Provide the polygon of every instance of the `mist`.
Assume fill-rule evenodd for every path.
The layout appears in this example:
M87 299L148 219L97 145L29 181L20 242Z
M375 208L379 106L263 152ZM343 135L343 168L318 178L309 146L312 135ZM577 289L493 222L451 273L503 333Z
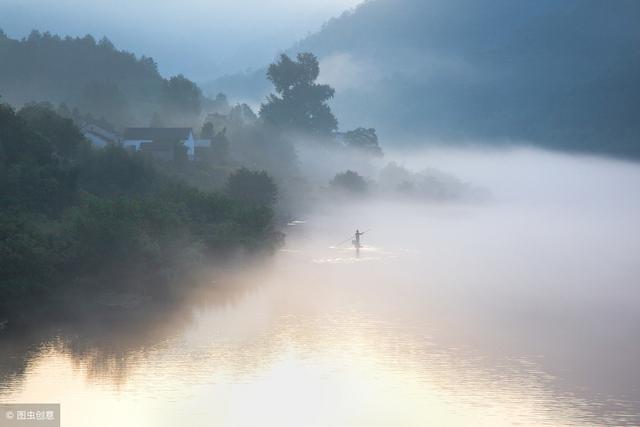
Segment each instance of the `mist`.
M599 0L575 1L516 1L482 2L466 0L443 1L439 0L377 0L364 3L351 12L331 20L320 30L289 47L288 53L313 51L323 63L323 79L337 88L331 107L341 119L341 130L357 126L376 127L383 139L394 145L404 142L418 146L425 141L424 136L456 143L469 139L490 144L524 141L543 147L630 157L636 156L639 131L634 116L640 109L637 80L640 64L633 53L640 37L636 22L640 16L639 4L632 0L622 0L609 7ZM210 91L221 91L245 99L252 95L262 96L266 89L260 82L262 71L223 78L207 86Z
M640 233L638 226L640 167L635 163L553 153L534 149L485 150L477 149L438 149L415 152L389 153L389 157L419 171L431 165L488 190L492 199L476 203L463 199L446 202L381 198L359 199L323 208L292 236L288 245L299 251L295 260L306 260L291 279L296 283L313 282L352 293L353 303L383 314L387 322L405 322L432 330L432 339L447 346L479 349L491 361L524 357L549 374L560 377L559 383L581 396L577 389L598 390L618 403L599 414L625 413L624 407L639 397L637 364L640 348L636 340L640 319L636 304L640 295L637 280L640 269L635 258L640 248ZM358 254L349 244L336 245L354 227L372 230L364 236L365 246Z
M638 110L637 1L539 0L420 0L240 1L79 1L6 0L0 3L0 274L0 401L0 420L28 417L20 402L60 404L46 416L64 420L65 427L252 426L531 426L640 425L640 286L640 180Z
M223 75L261 67L273 59L278 52L321 27L325 21L357 5L360 0L307 1L303 3L292 3L281 0L261 1L220 1L190 0L186 2L139 0L134 2L65 0L53 3L36 0L5 0L0 5L0 28L14 38L26 37L33 30L48 31L62 35L81 36L91 34L98 38L106 36L115 43L137 54L151 56L159 63L161 73L166 76L182 73L197 81L207 81Z
M249 425L260 419L278 420L279 425L298 425L320 401L332 408L319 415L320 424L344 421L355 407L363 411L362 425L388 425L392 420L415 426L435 421L452 425L488 425L499 425L505 419L531 425L633 425L638 422L635 403L640 397L637 363L640 353L637 338L640 315L637 311L640 239L638 224L640 167L634 163L550 152L531 148L488 150L479 148L441 149L391 152L364 172L373 179L389 160L414 172L434 168L489 192L490 199L459 198L455 199L401 198L385 192L373 192L364 197L339 197L319 191L312 207L287 225L287 243L270 261L246 265L243 260L216 277L219 285L201 288L188 302L161 307L158 315L128 316L107 330L70 336L28 362L29 374L20 391L4 395L11 399L28 399L38 394L45 374L75 378L71 391L56 389L60 400L67 405L79 393L101 408L114 404L111 395L124 389L146 402L148 398L132 391L138 388L154 389L153 399L186 392L192 401L207 402L210 396L228 396L207 405L210 418L234 425ZM343 155L344 162L307 176L313 182L324 182L338 169L358 166ZM357 227L366 232L359 251L343 240ZM278 411L277 399L261 392L269 389L298 408ZM175 422L189 410L184 401L166 415ZM367 394L336 394L336 390L369 389ZM308 159L327 160L316 152L300 161L303 169ZM145 403L139 410L143 420L152 408ZM227 384L237 384L235 394L225 395ZM179 376L180 381L160 382L159 378ZM73 422L81 420L82 410L71 415ZM254 411L227 410L251 405ZM171 322L154 321L160 315Z

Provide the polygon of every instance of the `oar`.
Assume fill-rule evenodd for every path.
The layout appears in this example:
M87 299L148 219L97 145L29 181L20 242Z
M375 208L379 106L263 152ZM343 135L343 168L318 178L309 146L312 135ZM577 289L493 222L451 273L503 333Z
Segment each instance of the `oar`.
M353 236L350 236L350 237L335 245L335 246L339 246L347 242L352 240L353 238Z
M339 246L347 242L352 240L354 236L353 235L348 238L337 244L334 246ZM369 229L364 232L360 233L363 234L373 230Z

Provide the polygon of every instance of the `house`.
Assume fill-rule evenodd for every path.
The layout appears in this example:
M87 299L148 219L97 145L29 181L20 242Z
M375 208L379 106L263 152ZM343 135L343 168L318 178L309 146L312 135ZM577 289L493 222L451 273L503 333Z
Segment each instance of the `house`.
M90 141L93 146L101 148L109 144L113 144L118 143L119 139L117 135L102 128L96 125L92 124L87 124L80 129L85 138Z
M147 156L156 161L167 162L173 162L188 158L184 144L174 140L155 140L152 142L142 142L140 145L140 151Z
M124 133L122 141L122 145L126 148L136 151L143 151L149 153L154 158L161 160L176 160L177 150L181 147L185 148L187 157L191 160L195 159L196 143L193 132L191 128L127 128Z

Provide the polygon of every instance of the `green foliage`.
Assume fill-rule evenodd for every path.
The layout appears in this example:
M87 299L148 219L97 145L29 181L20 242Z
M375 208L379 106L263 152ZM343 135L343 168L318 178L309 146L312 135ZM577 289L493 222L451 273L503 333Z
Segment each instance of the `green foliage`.
M73 107L80 107L86 112L98 117L104 117L118 125L123 117L120 107L127 106L141 118L151 114L152 106L158 103L164 81L158 72L157 66L152 59L144 56L138 58L132 53L117 50L106 38L98 42L91 36L72 38L33 31L26 39L16 40L6 37L0 38L0 90L6 102L20 105L36 100L46 100L56 104L64 102Z
M211 139L214 137L216 133L213 125L211 122L207 122L203 124L200 134L200 137L204 139Z
M120 88L118 84L110 80L104 81L92 81L86 84L79 103L80 108L84 111L90 111L98 117L107 117L117 123L125 123L130 121L129 107L127 98Z
M228 114L231 108L227 96L223 93L218 93L215 98L216 99L210 100L205 100L205 104L204 106L208 112L213 113Z
M212 123L210 122L206 122L201 129L200 136L203 139L207 139L211 141L211 147L200 147L196 149L199 153L196 153L197 158L209 164L218 165L224 165L228 163L230 145L226 133L226 128L216 132Z
M354 171L349 170L337 174L330 183L332 188L347 192L360 194L365 193L368 189L368 184L366 180L360 175Z
M45 105L28 106L16 114L10 107L0 105L0 296L0 314L17 309L28 299L43 298L65 292L68 288L106 286L110 289L136 286L140 292L162 292L162 285L178 272L189 272L202 265L214 255L224 254L236 248L255 249L270 248L279 242L279 234L273 230L273 211L265 204L257 204L253 192L244 197L235 185L234 199L222 194L199 190L156 168L140 154L131 153L120 147L110 145L100 149L91 148L70 120L62 117ZM268 195L264 201L274 201L276 189L269 177L256 174L261 196Z
M44 230L42 219L40 219L40 227L24 213L8 212L0 211L0 313L12 304L19 303L29 296L43 293L55 278L54 261L55 253L53 236Z
M35 212L51 214L57 213L73 200L77 189L78 162L89 147L82 135L69 119L62 118L45 105L29 105L16 114L8 106L0 106L0 188L0 209L27 209Z
M162 104L162 114L165 124L174 121L174 123L179 123L184 120L194 118L200 114L202 107L202 94L200 89L196 84L180 74L164 81L161 100Z
M263 120L280 128L306 132L316 135L327 135L336 130L338 124L336 119L327 103L334 95L334 89L327 85L315 83L319 73L319 65L316 57L310 53L302 53L297 55L297 61L293 61L286 54L282 54L278 62L270 65L267 74L268 79L274 84L277 95L272 94L268 96L267 102L261 105L260 114Z
M68 109L79 108L96 120L105 120L119 127L129 126L133 123L147 123L155 111L167 125L190 125L195 121L201 110L203 98L197 85L181 75L166 80L159 74L157 66L153 59L144 56L138 57L129 52L117 50L106 37L97 42L92 36L71 38L33 31L27 38L16 40L0 35L0 91L5 102L15 105L22 105L37 100L44 100L56 104L65 103Z
M286 94L291 92L295 87L305 85L312 85L319 75L319 64L316 57L310 53L300 53L297 57L297 62L293 61L288 55L282 54L278 63L270 64L267 74L268 79L273 83L277 92L281 94Z
M378 138L375 129L371 128L364 128L360 127L354 130L344 133L344 139L348 147L375 157L382 157L383 155L382 151L379 145Z
M110 144L101 149L90 150L84 158L82 163L79 167L79 179L81 187L84 191L100 196L111 196L127 194L135 195L144 194L152 189L157 182L159 177L151 162L138 152L132 153L120 146Z
M82 154L88 149L88 145L79 129L75 126L72 120L63 117L56 113L50 104L46 103L29 104L18 112L18 116L23 120L28 128L40 137L45 139L53 150L53 154L61 160L70 161L78 160Z
M270 206L275 203L277 196L277 187L272 178L268 175L266 171L252 171L245 168L240 168L229 176L226 186L226 192L232 199L266 206Z

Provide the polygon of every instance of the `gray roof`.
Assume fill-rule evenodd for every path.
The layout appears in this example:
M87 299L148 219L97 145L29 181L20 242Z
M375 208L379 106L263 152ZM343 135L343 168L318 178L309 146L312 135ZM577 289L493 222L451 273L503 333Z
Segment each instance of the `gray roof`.
M146 141L163 140L186 140L192 132L192 128L125 128L123 139L126 140L142 140Z
M118 136L96 125L91 124L87 124L80 129L85 134L91 134L96 136L104 140L112 142L118 142Z

